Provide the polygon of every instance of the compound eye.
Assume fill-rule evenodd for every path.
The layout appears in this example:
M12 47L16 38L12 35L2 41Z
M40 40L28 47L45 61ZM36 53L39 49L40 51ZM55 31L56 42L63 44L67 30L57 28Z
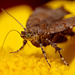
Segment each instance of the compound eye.
M27 37L31 37L31 34L27 34Z

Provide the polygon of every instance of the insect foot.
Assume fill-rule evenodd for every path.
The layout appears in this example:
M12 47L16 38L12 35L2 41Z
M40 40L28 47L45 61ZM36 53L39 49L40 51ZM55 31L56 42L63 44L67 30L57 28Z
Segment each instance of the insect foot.
M68 66L70 65L65 61L65 60L62 55L60 51L62 48L60 48L56 46L55 49L56 51L55 52L59 51L58 52L59 54L64 63Z
M55 52L59 51L58 52L59 53L61 58L66 65L68 66L70 65L66 62L61 53L60 50L61 50L63 49L56 46L55 49L56 51Z
M60 50L64 50L61 48L57 47L57 44L50 41L50 40L46 39L49 43L50 42L51 46L55 48L55 53L58 52L61 58L66 65L69 66L69 65L65 60L60 52Z
M51 66L47 59L46 54L42 46L42 44L40 44L41 49L43 54L44 54L46 60L49 66L51 67Z
M64 59L59 50L58 49L58 53L59 53L61 58L66 65L69 66L69 65Z
M11 52L9 53L15 53L23 49L27 42L25 39L23 42L23 44L17 51Z

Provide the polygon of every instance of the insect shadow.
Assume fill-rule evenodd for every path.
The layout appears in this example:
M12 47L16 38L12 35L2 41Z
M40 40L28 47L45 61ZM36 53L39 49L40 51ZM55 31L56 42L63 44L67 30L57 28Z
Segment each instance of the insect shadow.
M15 18L5 10L3 9L1 10L5 12L18 22L22 27L24 30L25 31L21 31L21 33L16 30L13 30L9 31L5 38L6 40L7 35L12 31L17 31L23 39L24 39L23 44L17 51L11 52L9 53L15 53L19 51L27 44L27 40L29 40L33 45L37 47L41 47L42 53L43 53L46 60L49 66L51 66L47 59L46 53L45 52L43 46L45 47L49 45L51 45L55 50L55 52L58 52L60 56L63 61L67 66L69 65L64 59L60 51L63 49L57 46L58 43L66 42L67 41L67 37L65 36L74 36L75 34L72 30L72 29L75 25L75 17L73 17L65 19L63 17L68 14L70 14L70 12L68 12L68 11L63 8L65 7L61 7L57 9L51 9L47 7L39 7L35 9L35 10L29 18L26 25L26 28ZM3 43L4 45L4 42Z

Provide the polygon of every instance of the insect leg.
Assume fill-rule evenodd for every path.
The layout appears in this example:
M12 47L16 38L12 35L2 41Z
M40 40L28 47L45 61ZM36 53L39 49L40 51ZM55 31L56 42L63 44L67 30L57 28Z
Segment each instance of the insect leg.
M40 46L43 53L47 62L50 67L51 67L51 66L48 61L46 55L46 54L42 46L42 42L40 45Z
M11 52L9 53L15 53L21 50L22 50L22 49L25 45L27 42L25 39L23 42L23 44L17 51Z
M58 52L59 54L64 63L68 66L70 65L65 61L65 60L60 52L60 51L62 48L57 47L57 44L50 41L50 40L46 39L49 43L50 42L51 46L54 47L56 51L55 52L59 51Z

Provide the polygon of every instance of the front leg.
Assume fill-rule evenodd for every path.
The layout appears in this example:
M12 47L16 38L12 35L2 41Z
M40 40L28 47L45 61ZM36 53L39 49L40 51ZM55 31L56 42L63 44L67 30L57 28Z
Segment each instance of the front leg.
M23 44L17 51L11 52L9 53L15 53L21 50L22 50L22 48L26 45L27 41L28 40L25 40L24 39Z
M40 43L40 45L42 52L44 55L47 62L50 67L51 67L51 66L48 61L46 55L46 54L42 46L42 43Z
M53 41L51 41L47 39L46 39L51 45L51 46L55 48L56 51L55 52L59 51L57 52L59 53L61 58L66 65L69 66L69 65L64 59L60 52L61 49L62 51L62 48L57 47L57 44L52 42Z

